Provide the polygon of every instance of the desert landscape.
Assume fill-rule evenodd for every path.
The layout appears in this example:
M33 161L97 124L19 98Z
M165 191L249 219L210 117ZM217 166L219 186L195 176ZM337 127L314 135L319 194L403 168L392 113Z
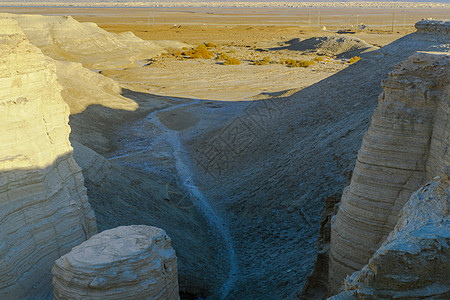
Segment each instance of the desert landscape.
M449 268L450 133L450 33L450 4L425 2L128 2L4 2L0 2L0 107L4 127L0 134L0 299L328 299L447 299L450 294Z

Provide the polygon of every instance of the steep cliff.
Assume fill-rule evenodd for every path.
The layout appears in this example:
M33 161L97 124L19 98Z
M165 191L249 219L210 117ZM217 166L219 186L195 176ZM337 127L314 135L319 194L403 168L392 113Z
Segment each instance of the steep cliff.
M0 116L2 120L2 129L0 133L0 299L37 298L50 294L51 288L51 269L54 261L73 247L86 240L97 231L95 218L87 199L81 170L72 157L72 148L69 142L68 107L61 97L61 88L57 81L56 71L54 63L43 55L41 51L28 41L16 21L9 19L0 19Z
M377 250L366 266L353 274L345 281L345 292L331 299L351 298L376 299L421 299L425 298L440 299L448 299L450 295L450 278L447 273L450 268L450 221L448 208L450 203L450 187L449 183L450 167L446 172L421 188L411 196L410 200L406 203L396 226L382 246Z
M55 299L98 299L102 298L111 299L154 299L175 300L179 299L178 293L177 270L177 259L174 251L171 246L171 240L162 229L143 225L123 226L101 232L80 245L73 248L72 251L57 260L52 271L54 275L53 281L54 289L53 295Z
M450 165L449 143L450 139L450 91L449 87L450 73L450 55L443 53L428 53L418 52L396 67L383 84L384 89L379 98L379 104L373 115L369 129L365 135L360 149L350 185L344 191L338 213L332 225L329 280L332 293L336 293L346 276L362 268L386 239L398 220L399 213L410 196L418 187L440 173L442 167Z

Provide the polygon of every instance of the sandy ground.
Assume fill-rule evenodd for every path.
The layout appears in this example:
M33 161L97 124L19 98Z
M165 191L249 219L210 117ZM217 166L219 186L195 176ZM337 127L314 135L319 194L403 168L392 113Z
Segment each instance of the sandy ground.
M241 65L231 65L227 66L213 60L198 60L178 61L172 58L160 58L149 66L144 67L102 72L102 74L114 79L131 89L144 91L150 93L169 96L186 97L197 99L234 101L241 100L250 100L262 93L270 93L303 88L321 80L348 66L349 64L340 60L325 62L316 62L313 67L303 68L292 68L278 64L272 64L257 66L248 61L242 61ZM271 53L258 54L259 58L267 57L276 58ZM243 54L240 50L234 50L233 57L239 57ZM308 56L303 59L313 60L315 56ZM296 58L297 55L283 56Z
M131 31L141 38L177 40L193 44L208 42L216 43L215 53L226 53L241 60L241 65L226 66L213 59L191 60L169 55L150 58L138 66L100 72L129 89L122 94L140 105L136 112L125 112L92 105L82 113L71 116L72 138L95 150L117 165L115 172L102 186L88 183L89 197L98 203L116 199L125 209L111 207L115 217L110 217L106 211L101 217L105 227L120 225L122 221L150 222L138 211L148 202L154 201L148 211L155 210L155 224L174 232L174 248L194 241L193 246L180 257L182 268L180 282L183 298L190 299L207 296L213 299L291 299L302 286L313 265L316 252L316 237L322 202L325 197L338 197L345 184L370 115L376 103L381 81L394 65L419 48L425 49L436 41L415 41L405 35L415 30L409 24L425 16L438 17L449 13L441 10L424 10L396 11L397 21L391 33L392 10L320 10L320 26L312 26L318 18L318 10L216 9L117 9L47 8L0 8L4 11L19 13L70 14L80 21L95 21L101 27L113 32ZM299 41L317 36L339 35L334 30L371 20L374 26L347 36L362 38L371 45L387 47L368 53L361 53L361 61L349 65L348 57L331 55L307 68L292 68L277 63L255 66L254 61L269 56L271 61L278 62L282 59L313 60L319 55L299 51L291 47ZM158 201L168 202L163 206L154 205ZM186 215L193 223L181 221ZM212 263L199 265L200 259ZM324 23L328 31L321 30Z

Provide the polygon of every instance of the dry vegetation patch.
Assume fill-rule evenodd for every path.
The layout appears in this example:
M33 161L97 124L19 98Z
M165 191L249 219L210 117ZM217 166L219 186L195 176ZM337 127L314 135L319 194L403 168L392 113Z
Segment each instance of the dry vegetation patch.
M210 59L214 57L215 56L213 52L209 51L207 45L203 44L200 44L195 48L184 52L181 54L191 59Z
M241 61L240 60L236 58L229 57L224 61L223 65L237 65L241 64Z
M314 61L298 60L292 59L288 58L290 59L286 59L284 62L285 65L291 67L305 67L305 68L310 66L314 64Z
M353 56L355 57L350 58L349 63L352 64L362 59L360 58L362 57L357 56Z

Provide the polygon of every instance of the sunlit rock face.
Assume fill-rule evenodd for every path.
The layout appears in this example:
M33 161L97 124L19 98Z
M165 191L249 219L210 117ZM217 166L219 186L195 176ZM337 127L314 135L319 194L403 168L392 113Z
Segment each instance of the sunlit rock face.
M350 186L345 189L339 210L332 225L329 280L332 293L336 293L346 277L364 266L385 240L396 224L401 210L411 194L423 184L441 172L442 167L450 165L449 143L450 139L449 121L450 107L450 58L449 54L425 53L418 52L395 68L383 84L384 90L380 96L378 106L372 118L369 130L365 135L358 156Z
M410 200L406 203L396 226L382 246L377 250L366 266L345 280L345 292L333 299L357 298L361 299L421 299L425 298L440 299L447 299L450 292L450 279L448 272L450 265L449 257L450 253L450 221L448 208L450 203L450 188L449 181L450 169L448 171L427 184L412 195Z
M54 299L161 299L174 300L178 299L177 260L175 253L171 246L171 240L162 229L144 225L123 226L104 231L92 237L56 261L53 270Z
M108 32L100 28L94 23L85 22L81 23L69 16L20 15L2 13L0 18L11 18L17 21L27 37L33 44L41 49L45 55L58 60L72 61L81 62L84 67L92 69L108 69L121 68L133 65L136 61L149 58L164 52L164 47L181 47L186 45L180 42L148 41L140 39L130 32L119 33L117 34Z
M2 127L0 131L0 299L41 298L51 294L51 269L55 260L96 233L96 221L87 198L81 170L72 157L72 148L69 142L68 107L61 97L61 89L56 79L55 65L43 55L41 51L29 42L15 20L7 19L0 19L0 115Z

